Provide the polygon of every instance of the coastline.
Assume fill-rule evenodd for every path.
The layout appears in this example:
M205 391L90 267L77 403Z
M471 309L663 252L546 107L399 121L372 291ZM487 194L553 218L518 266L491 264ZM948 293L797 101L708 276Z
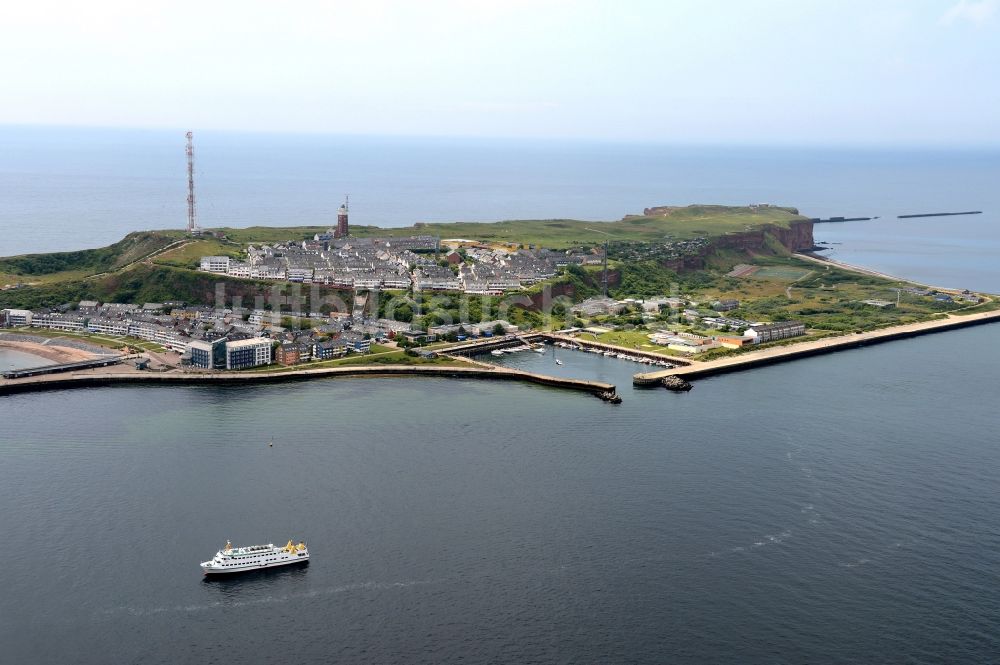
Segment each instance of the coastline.
M0 348L7 348L37 357L41 360L47 360L57 363L66 363L94 359L96 355L79 349L54 345L48 345L36 342L6 340L0 337ZM48 363L40 362L40 366Z
M45 375L22 379L0 379L0 396L45 390L133 384L160 385L249 385L349 376L360 377L416 376L484 379L495 380L513 380L553 387L571 389L591 394L606 401L614 401L616 388L613 384L597 381L549 376L505 367L491 366L487 367L386 365L382 366L346 366L267 373L238 372L234 373L157 373L139 370L123 371L123 367L115 366L66 374Z
M795 256L820 265L828 265L836 267L852 272L910 284L948 293L960 293L962 289L954 287L945 287L925 283L911 279L889 274L865 267L847 263L828 257L808 252L796 252Z
M868 332L844 335L754 351L736 356L701 362L694 361L688 366L637 374L633 378L634 385L641 386L656 385L669 376L690 379L743 370L764 365L790 361L799 358L829 353L879 343L972 326L1000 322L1000 310L962 316L950 314L944 319L895 326Z
M587 392L616 403L620 400L613 385L595 381L557 377L488 364L457 356L475 367L400 365L359 365L300 369L277 372L204 373L179 371L173 368L162 371L133 369L121 364L58 374L45 374L28 378L0 379L0 396L29 391L123 384L159 384L241 385L345 376L430 376L487 379L509 379ZM947 314L943 318L814 340L806 340L707 361L634 351L617 345L568 337L552 332L527 333L527 337L533 336L567 340L581 345L663 359L675 364L672 368L634 374L632 379L635 386L659 385L668 377L692 379L741 370L903 338L1000 321L1000 310L965 315ZM23 352L54 363L69 363L101 357L99 351L59 344L58 338L32 338L28 335L10 336L0 333L0 346ZM958 294L960 289L933 286L807 252L798 252L794 255L816 264L834 266L852 272ZM461 352L459 346L439 349L440 353ZM987 297L987 303L996 298Z

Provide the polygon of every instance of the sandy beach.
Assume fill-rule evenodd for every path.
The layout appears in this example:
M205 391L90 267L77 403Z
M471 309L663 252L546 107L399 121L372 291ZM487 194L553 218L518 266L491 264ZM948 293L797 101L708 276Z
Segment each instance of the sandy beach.
M76 348L22 341L16 341L0 340L0 348L8 348L28 354L56 363L73 362L92 359L95 355ZM40 362L40 366L49 363Z

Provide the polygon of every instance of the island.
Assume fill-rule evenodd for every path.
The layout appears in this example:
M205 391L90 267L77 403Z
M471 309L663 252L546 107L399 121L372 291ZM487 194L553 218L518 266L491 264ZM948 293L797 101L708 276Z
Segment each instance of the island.
M618 402L615 385L522 372L490 362L492 355L548 343L625 358L655 366L635 376L634 384L690 387L687 379L907 336L998 320L1000 304L989 294L917 283L825 259L813 240L813 221L791 207L760 204L748 206L656 206L615 221L545 220L419 224L402 228L347 225L346 205L336 227L263 227L137 232L106 248L0 258L0 344L50 358L56 364L4 373L0 394L52 387L130 382L163 383L238 383L366 374L400 374L513 379L582 390Z

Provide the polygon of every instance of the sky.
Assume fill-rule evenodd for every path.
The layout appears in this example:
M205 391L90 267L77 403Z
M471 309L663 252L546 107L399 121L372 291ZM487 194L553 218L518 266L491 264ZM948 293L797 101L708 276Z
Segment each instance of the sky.
M512 137L687 143L980 146L1000 144L1000 0L354 0L238 1L34 0L3 3L0 13L0 123L351 134Z

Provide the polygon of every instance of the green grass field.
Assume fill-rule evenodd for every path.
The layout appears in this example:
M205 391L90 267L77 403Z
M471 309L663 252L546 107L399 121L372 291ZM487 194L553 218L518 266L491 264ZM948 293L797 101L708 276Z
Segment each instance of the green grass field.
M494 222L465 222L420 224L408 227L390 228L352 225L351 234L360 237L395 237L415 235L430 235L448 239L458 238L489 242L504 242L536 245L557 249L589 244L600 244L606 240L658 242L666 240L680 240L743 231L750 227L768 224L787 227L790 222L805 219L787 209L775 208L752 210L748 207L690 206L676 209L668 216L645 217L638 216L607 222L591 222L565 219L543 220L517 220ZM328 227L251 227L246 229L220 228L230 240L240 243L267 242L310 238L315 234L325 232Z
M271 366L264 368L248 370L262 372L283 372L330 367L348 366L411 365L437 365L446 366L463 365L464 362L441 356L432 359L410 356L403 351L390 349L373 344L373 353L361 355L352 354L341 358L307 363L285 367L277 367Z
M672 355L677 356L682 354L673 354L664 346L651 343L648 336L652 331L648 330L632 330L630 331L613 331L597 335L595 341L616 345L645 352L654 353L668 357ZM587 340L594 338L589 334L583 334L580 339Z
M190 242L180 247L169 250L155 257L152 262L159 264L185 268L195 269L199 267L201 257L213 255L228 256L232 258L246 258L242 247L232 243L227 243L211 238L207 238Z
M77 340L112 349L119 349L124 346L137 347L147 351L164 352L165 348L152 342L132 337L116 337L85 333L76 333L40 328L21 327L9 329L13 332L53 339L61 338Z
M751 277L758 279L770 279L788 281L795 281L803 278L810 274L813 270L806 268L798 268L790 266L785 267L777 266L767 266L759 268Z

